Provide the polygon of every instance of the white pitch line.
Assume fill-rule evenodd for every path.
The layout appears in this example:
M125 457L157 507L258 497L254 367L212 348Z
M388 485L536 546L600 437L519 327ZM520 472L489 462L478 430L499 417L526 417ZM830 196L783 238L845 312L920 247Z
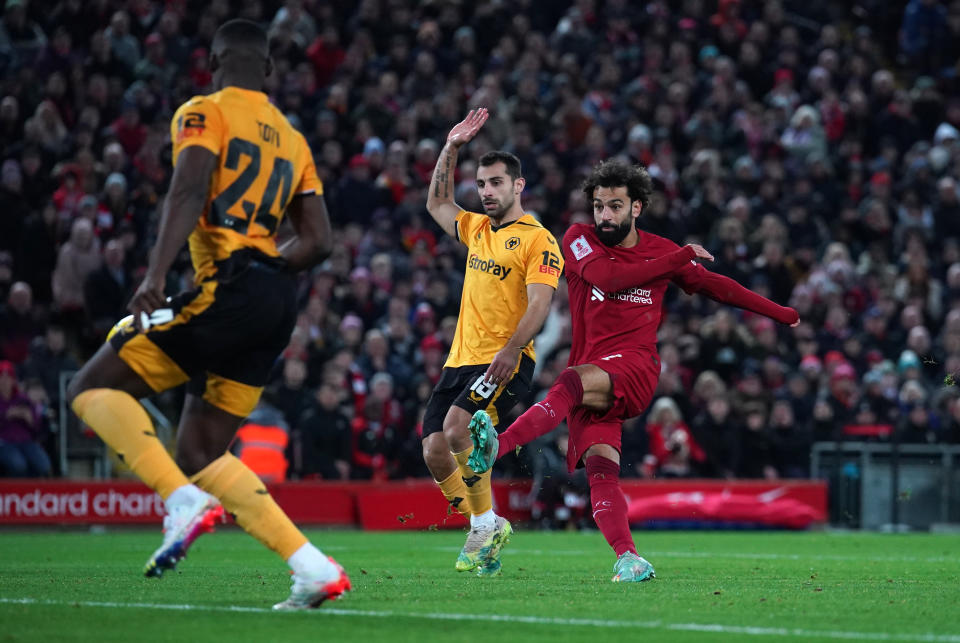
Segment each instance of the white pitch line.
M420 619L442 621L470 621L499 622L570 627L631 628L655 630L686 631L734 635L793 637L807 639L815 637L849 640L880 641L919 641L933 643L960 643L960 634L860 632L856 631L758 627L700 623L673 623L656 620L652 621L627 621L508 615L483 615L448 613L426 613L343 609L325 607L311 613L321 615L355 617ZM267 608L231 606L141 603L128 603L97 601L63 601L28 598L0 598L0 604L59 606L107 608L152 609L159 610L264 614L277 612Z
M641 554L646 557L681 558L703 559L710 558L723 558L753 560L802 560L825 561L860 561L867 560L881 562L909 562L942 563L947 562L960 563L960 557L875 556L867 554L862 555L804 554L753 553L745 552L706 552L645 550L641 548ZM564 556L580 556L594 553L598 550L554 550L532 549L510 547L503 550L508 555L518 554ZM424 548L432 551L448 553L461 551L458 546ZM350 551L350 546L337 546L335 547L321 547L325 550Z

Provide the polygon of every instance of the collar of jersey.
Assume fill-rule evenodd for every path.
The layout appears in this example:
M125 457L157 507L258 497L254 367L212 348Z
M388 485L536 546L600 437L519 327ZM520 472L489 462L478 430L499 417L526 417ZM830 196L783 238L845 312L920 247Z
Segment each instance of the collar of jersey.
M227 91L239 93L246 97L258 100L267 101L267 96L264 92L242 88L235 86L228 86L223 88L221 91Z
M521 217L516 220L509 222L499 226L494 226L491 222L491 231L496 232L507 227L516 223L522 223L526 225L534 225L530 223L522 220L530 216L525 212Z

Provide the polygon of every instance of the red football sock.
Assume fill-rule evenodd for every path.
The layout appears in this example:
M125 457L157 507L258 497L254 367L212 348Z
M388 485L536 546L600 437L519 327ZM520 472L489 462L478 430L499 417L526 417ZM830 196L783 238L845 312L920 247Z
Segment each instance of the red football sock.
M509 453L513 452L516 447L524 445L556 428L566 417L572 409L583 400L583 388L580 376L576 371L565 369L558 378L544 399L527 410L505 431L499 435L499 444L498 459Z
M598 527L618 557L628 551L636 555L637 551L629 527L626 501L619 484L620 465L602 456L590 456L585 461L586 472L590 488L593 517Z

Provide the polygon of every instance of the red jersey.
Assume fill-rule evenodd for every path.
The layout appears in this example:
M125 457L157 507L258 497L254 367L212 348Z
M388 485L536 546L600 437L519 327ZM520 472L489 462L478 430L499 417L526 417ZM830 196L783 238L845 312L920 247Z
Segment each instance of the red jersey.
M593 224L574 224L565 234L562 245L566 268L572 323L572 344L569 366L590 363L623 350L648 350L655 353L664 295L668 284L673 281L689 294L702 292L713 299L763 314L783 323L794 323L798 318L796 311L778 305L748 290L733 280L709 271L694 261L695 253L689 246L682 247L663 237L638 230L638 243L630 248L606 246L597 238Z

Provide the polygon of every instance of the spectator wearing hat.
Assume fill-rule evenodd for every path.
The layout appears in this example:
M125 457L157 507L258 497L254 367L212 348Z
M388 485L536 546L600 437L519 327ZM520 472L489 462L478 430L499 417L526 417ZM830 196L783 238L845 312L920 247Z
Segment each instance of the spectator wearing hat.
M371 273L369 269L363 266L358 266L351 271L349 278L348 294L342 299L342 309L359 317L363 322L364 328L369 328L373 326L381 313L380 307L375 299Z
M3 359L0 363L0 467L6 477L33 477L50 475L51 465L50 458L41 445L43 427L38 407L25 394L21 393L13 363Z
M443 343L435 334L429 334L422 339L419 346L420 353L422 360L420 368L432 385L436 385L440 378L448 350L448 346Z
M905 381L922 381L923 376L921 360L913 350L905 349L900 354L897 364L897 372L900 378Z
M932 443L937 441L939 424L938 417L932 413L928 406L928 394L922 384L914 380L908 380L902 384L899 394L900 420L897 426L898 435L901 442L908 443Z
M358 352L362 342L365 325L362 319L354 313L347 313L342 319L339 326L341 348L346 348L354 352Z
M829 381L825 401L830 410L826 421L834 423L834 429L828 432L833 435L835 430L840 431L845 426L852 423L860 395L856 379L856 373L853 367L846 361L837 361L833 367L828 367ZM823 427L821 427L817 439L823 439ZM817 418L815 408L815 419L823 421L823 417Z

